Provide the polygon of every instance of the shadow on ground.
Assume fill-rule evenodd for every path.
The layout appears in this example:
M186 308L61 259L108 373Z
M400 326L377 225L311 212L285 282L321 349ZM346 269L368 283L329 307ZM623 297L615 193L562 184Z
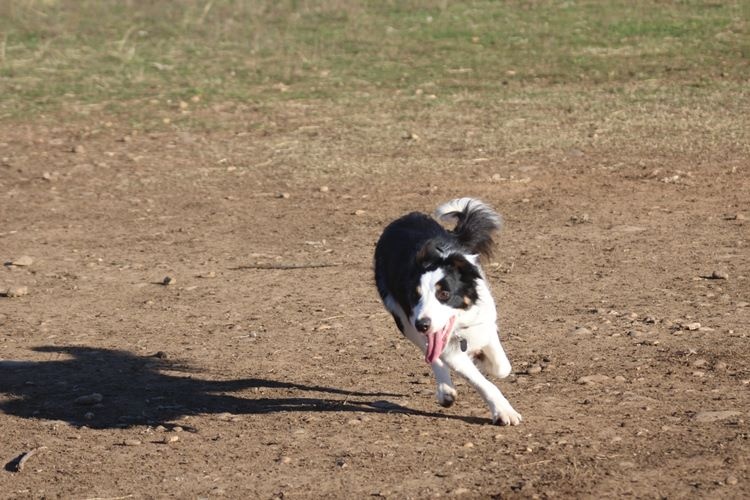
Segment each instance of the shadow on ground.
M0 392L6 401L0 402L0 411L21 417L60 420L76 425L84 425L94 428L118 428L136 425L170 425L169 422L186 415L226 413L239 414L260 414L294 412L337 412L402 413L429 418L457 419L470 423L487 423L487 419L449 415L411 409L381 398L401 397L393 393L351 391L343 389L256 378L232 380L206 380L197 377L194 369L154 356L138 356L125 351L83 347L44 346L34 350L66 358L46 361L0 361ZM255 388L287 390L288 397L269 398L253 394L238 396L230 393ZM101 402L85 397L96 393L102 396Z

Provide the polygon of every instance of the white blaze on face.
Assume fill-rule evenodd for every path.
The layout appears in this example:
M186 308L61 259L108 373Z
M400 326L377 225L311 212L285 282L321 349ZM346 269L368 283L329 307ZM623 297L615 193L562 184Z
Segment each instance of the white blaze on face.
M412 324L421 319L430 319L430 326L425 335L425 361L431 363L440 356L448 341L449 336L453 329L457 311L450 307L441 303L436 297L437 283L445 277L444 271L440 268L421 275L419 288L420 298L413 311Z
M421 296L413 311L413 322L419 319L429 318L431 322L429 331L440 330L446 325L450 317L455 315L455 311L450 307L443 304L436 298L437 287L437 283L445 277L445 272L439 268L421 275L419 288Z

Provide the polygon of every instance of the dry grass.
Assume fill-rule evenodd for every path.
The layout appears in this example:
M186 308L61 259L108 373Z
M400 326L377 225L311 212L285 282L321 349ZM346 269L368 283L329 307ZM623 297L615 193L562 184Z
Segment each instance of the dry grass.
M610 147L652 158L655 150L665 154L690 154L701 140L717 148L747 150L748 119L736 110L748 107L750 39L747 2L593 2L449 2L434 0L395 2L182 0L178 2L63 0L19 0L0 4L0 119L16 122L63 114L70 120L103 115L137 129L176 127L183 129L258 128L270 126L259 120L248 124L247 109L308 109L303 115L310 122L325 116L332 135L346 134L350 148L359 140L364 151L378 143L379 150L396 138L392 151L402 152L404 130L412 130L421 138L408 147L432 144L449 156L517 155L535 151L558 152L573 148Z

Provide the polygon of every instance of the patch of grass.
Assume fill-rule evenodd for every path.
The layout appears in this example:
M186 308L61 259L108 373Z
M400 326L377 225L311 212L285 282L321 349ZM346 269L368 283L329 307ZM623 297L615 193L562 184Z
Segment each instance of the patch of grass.
M293 99L344 101L384 98L401 99L420 94L438 99L466 92L480 99L552 85L572 87L619 86L655 79L676 87L709 86L723 78L741 84L750 79L750 5L746 2L616 0L611 2L583 1L500 2L485 0L462 2L431 0L392 1L294 0L277 1L189 0L158 2L143 0L12 0L0 4L0 118L16 118L60 108L76 111L98 105L119 106L123 113L142 113L139 104L154 100L177 103L198 96L207 101L269 102Z

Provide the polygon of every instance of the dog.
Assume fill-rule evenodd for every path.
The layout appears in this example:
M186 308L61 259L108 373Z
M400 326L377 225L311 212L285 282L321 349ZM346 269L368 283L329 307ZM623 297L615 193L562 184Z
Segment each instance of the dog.
M511 365L501 345L496 324L497 315L494 301L479 262L479 256L490 256L493 244L492 235L501 228L501 217L489 206L478 200L470 198L458 198L439 206L435 215L440 220L455 221L454 230L447 230L433 218L423 213L412 212L392 222L385 228L376 245L374 261L375 282L384 306L391 314L400 332L423 351L425 362L431 365L437 384L437 402L448 408L456 401L457 392L452 382L450 369L465 378L479 393L489 407L493 424L517 425L523 420L497 387L481 373L501 378L507 377L511 371Z

